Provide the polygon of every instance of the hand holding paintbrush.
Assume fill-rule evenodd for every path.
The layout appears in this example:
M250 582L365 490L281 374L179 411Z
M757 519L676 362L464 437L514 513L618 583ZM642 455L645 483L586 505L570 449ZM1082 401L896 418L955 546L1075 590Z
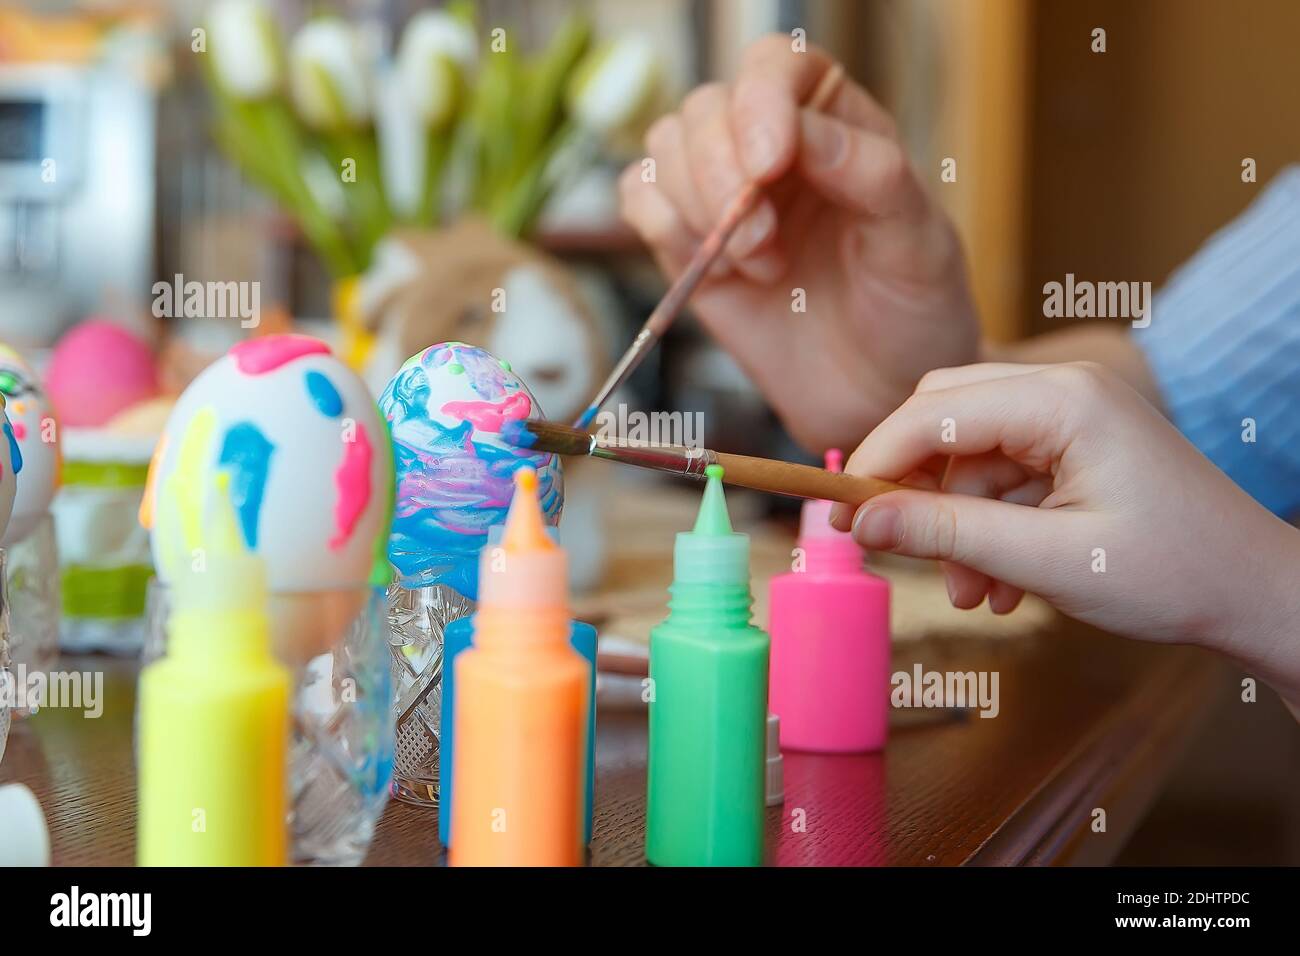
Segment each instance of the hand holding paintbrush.
M517 420L504 423L502 438L518 447L567 456L581 456L608 460L704 481L707 466L717 464L724 468L723 480L728 484L805 499L822 499L858 505L874 496L905 488L893 482L780 461L680 446L660 446L617 442L573 427L543 421Z
M681 312L700 281L722 253L733 233L757 206L764 193L762 185L751 181L742 188L727 206L717 224L701 243L684 270L673 283L648 318L639 333L605 381L592 402L575 423L579 429L587 429L611 394L626 381L659 341ZM838 91L844 76L843 68L837 62L827 70L809 100L808 109L824 110Z

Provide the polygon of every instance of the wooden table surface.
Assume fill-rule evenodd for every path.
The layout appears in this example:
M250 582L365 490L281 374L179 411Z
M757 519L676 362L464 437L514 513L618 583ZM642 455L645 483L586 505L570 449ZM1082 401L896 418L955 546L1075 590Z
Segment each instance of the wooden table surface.
M1016 640L928 639L895 647L894 669L998 671L1001 713L987 720L973 712L897 711L885 753L850 757L785 753L786 805L769 810L769 860L776 865L981 865L1109 862L1139 822L1186 744L1232 689L1227 670L1196 649L1130 643L1063 620L1044 633ZM131 661L65 657L61 669L105 671L105 710L99 720L84 720L79 711L47 710L14 726L0 769L0 784L22 781L33 789L47 814L56 865L130 865L134 856L135 793L132 736L136 666ZM599 865L643 864L646 736L644 711L605 708L598 715L596 817L590 862ZM385 812L366 863L376 865L430 865L442 862L434 812L393 801ZM1105 833L1092 831L1097 807L1105 810Z

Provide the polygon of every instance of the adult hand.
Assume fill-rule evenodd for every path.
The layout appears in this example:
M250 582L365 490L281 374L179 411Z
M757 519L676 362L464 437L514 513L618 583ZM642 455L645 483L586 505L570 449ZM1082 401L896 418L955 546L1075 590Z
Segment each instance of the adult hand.
M753 44L734 83L710 83L691 92L678 112L663 117L649 129L646 144L654 165L654 181L645 181L642 162L631 164L619 182L623 215L649 244L664 273L674 278L744 184L752 180L768 186L766 196L733 236L714 273L701 283L692 306L706 327L752 376L797 440L813 450L852 444L904 400L927 369L975 360L978 330L959 242L951 223L922 186L902 147L893 120L863 89L846 80L821 113L802 107L833 62L821 51L794 52L789 36L773 35Z

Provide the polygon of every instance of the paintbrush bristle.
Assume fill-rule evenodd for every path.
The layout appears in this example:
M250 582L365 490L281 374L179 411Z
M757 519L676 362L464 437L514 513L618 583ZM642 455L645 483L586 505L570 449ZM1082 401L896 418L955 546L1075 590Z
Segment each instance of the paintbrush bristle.
M587 456L591 449L592 437L590 433L570 426L552 422L525 419L508 421L502 427L501 434L503 439L516 447L566 456Z

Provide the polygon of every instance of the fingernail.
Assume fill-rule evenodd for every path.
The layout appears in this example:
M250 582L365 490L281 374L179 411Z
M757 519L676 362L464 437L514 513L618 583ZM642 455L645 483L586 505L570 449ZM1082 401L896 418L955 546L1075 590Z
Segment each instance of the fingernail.
M728 254L737 259L746 257L769 238L775 227L775 215L769 202L764 200L745 220L733 235L728 245Z
M892 550L898 546L901 541L903 533L903 524L901 512L897 508L887 505L867 506L856 517L853 528L853 535L860 545L870 550Z
M757 177L765 176L771 172L778 160L778 142L776 132L761 120L750 124L746 132L744 140L745 163L751 175Z
M851 531L853 514L850 506L839 503L833 505L829 515L829 522L832 527L839 531Z
M948 596L951 604L956 605L956 595L954 582L951 577L945 574L945 583Z
M763 285L769 285L779 279L786 272L786 262L783 256L776 250L768 250L757 255L740 260L737 264L737 268L746 278Z
M821 168L833 169L839 166L843 159L848 140L843 128L839 122L818 117L813 119L806 119L803 125L803 146L810 163Z

